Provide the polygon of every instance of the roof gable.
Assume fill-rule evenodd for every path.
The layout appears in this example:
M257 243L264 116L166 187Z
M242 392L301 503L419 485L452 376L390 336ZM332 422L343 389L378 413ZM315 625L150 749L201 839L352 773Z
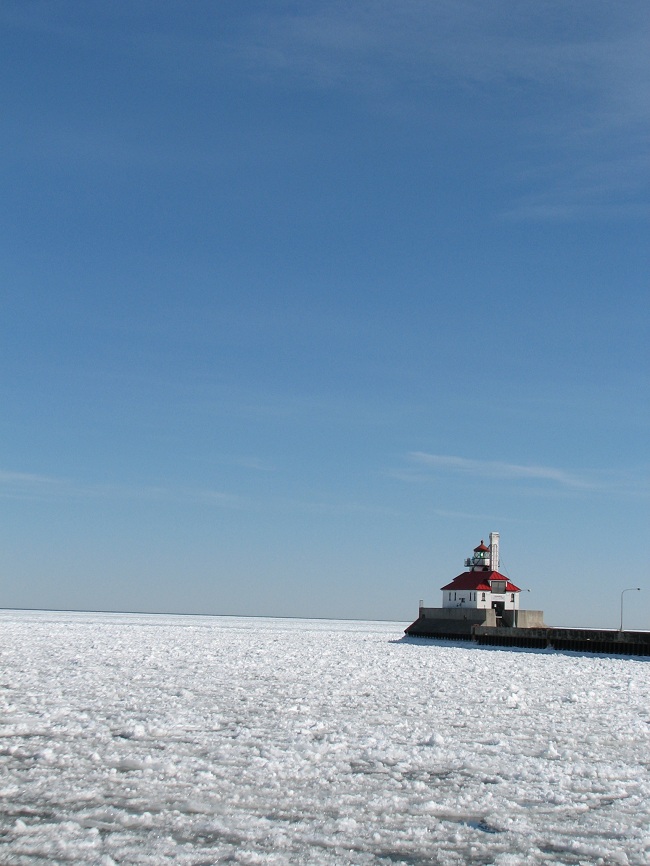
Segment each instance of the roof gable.
M487 580L501 580L506 581L506 592L520 592L521 590L509 581L507 577L496 571L479 570L475 571L464 572L457 576L448 584L440 588L442 591L453 590L467 590L492 591L490 586Z

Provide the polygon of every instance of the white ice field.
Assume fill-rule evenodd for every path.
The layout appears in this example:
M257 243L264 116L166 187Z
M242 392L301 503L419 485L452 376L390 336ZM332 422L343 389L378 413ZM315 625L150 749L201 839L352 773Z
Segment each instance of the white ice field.
M649 864L650 856L650 660L476 647L402 638L403 623L11 612L0 612L0 862L3 866L43 864L279 864L381 866L440 864L603 864Z

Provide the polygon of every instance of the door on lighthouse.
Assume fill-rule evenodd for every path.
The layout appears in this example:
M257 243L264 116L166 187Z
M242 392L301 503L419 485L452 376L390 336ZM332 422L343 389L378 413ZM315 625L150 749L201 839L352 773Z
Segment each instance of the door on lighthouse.
M505 602L496 601L492 601L492 607L495 611L495 615L497 620L497 626L500 626L502 623L502 619L503 613L505 606Z

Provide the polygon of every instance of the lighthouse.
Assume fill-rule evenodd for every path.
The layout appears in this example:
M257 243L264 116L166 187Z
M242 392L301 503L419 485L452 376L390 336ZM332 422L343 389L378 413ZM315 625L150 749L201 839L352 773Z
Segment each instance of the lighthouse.
M521 590L500 572L499 532L491 532L488 545L482 540L474 549L471 556L463 560L466 570L442 587L442 606L437 608L424 606L424 601L420 602L418 619L405 630L407 635L445 638L456 640L477 639L477 635L485 642L489 642L498 634L514 639L512 635L521 631L544 628L543 610L520 610L519 602Z
M442 609L456 608L494 610L497 621L501 619L504 611L518 611L520 589L505 576L499 572L499 533L491 532L489 546L482 541L473 549L473 555L465 560L465 567L469 569L456 577L449 583L442 587Z

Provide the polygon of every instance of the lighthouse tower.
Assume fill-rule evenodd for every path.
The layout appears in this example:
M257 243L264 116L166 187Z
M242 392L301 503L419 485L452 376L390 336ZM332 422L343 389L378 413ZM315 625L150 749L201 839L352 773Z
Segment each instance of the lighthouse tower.
M494 609L496 616L500 618L504 610L519 610L519 588L510 582L508 578L499 572L499 533L493 531L490 535L490 546L485 545L483 540L474 548L473 555L465 560L465 566L470 570L460 574L449 583L442 587L442 608Z

